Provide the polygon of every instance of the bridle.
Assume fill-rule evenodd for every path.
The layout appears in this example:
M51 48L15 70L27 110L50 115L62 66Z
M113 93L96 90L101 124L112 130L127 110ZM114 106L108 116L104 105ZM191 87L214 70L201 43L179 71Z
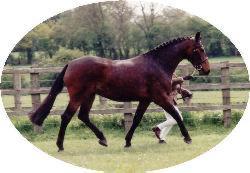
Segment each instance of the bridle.
M200 60L202 61L198 63L193 65L195 69L199 71L202 70L202 64L209 59L208 58L207 56L202 60ZM197 48L193 49L192 53L193 51L193 56L197 56L195 54L198 50L198 48Z
M184 77L182 78L185 80L195 79L194 78L193 76L197 70L198 72L202 70L203 67L202 66L203 63L208 60L208 59L207 55L204 59L200 59L202 60L198 63L197 64L193 64L194 70L191 74ZM194 54L197 52L198 48L195 48L193 51L193 56L198 56ZM186 97L180 97L182 98L177 98L177 100L182 99L184 100ZM182 83L178 84L180 85L180 91L182 88ZM176 78L178 77L174 72L173 76L177 77ZM190 59L189 61L191 62Z
M202 64L209 59L207 58L209 57L207 57L203 59L199 64L195 65L194 66L195 69L199 71L202 70Z

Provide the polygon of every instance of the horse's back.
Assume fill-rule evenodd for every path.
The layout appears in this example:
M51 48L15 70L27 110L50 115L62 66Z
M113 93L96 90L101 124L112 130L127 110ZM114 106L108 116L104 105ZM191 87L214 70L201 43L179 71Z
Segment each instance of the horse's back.
M102 58L94 56L85 56L87 57L82 57L74 60L68 63L68 67L65 74L64 80L67 82L68 80L72 81L74 77L75 78L87 78L90 80L92 79L98 81L98 78L104 80L104 79L116 77L117 78L123 77L127 75L134 75L139 73L135 71L141 71L139 67L136 63L134 58L125 60L111 60L106 58ZM142 65L141 63L140 66Z
M106 59L93 56L89 56L87 57L82 57L74 60L68 63L68 67L65 73L64 80L65 83L67 87L67 85L71 85L74 83L82 83L98 81L101 78L103 78L104 72L108 67L109 65L110 67L111 60Z
M112 60L106 59L107 58L102 58L94 56L83 56L85 57L78 58L73 60L68 64L69 68L80 68L90 66L99 67L103 67L107 66L111 64Z

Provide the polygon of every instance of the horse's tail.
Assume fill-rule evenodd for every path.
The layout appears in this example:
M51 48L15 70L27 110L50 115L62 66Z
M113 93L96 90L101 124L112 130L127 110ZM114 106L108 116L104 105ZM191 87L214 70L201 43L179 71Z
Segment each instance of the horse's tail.
M55 100L57 96L62 90L64 86L64 82L63 80L65 73L66 70L68 66L67 64L63 69L61 73L58 76L53 84L51 89L48 95L42 103L37 109L35 112L31 112L29 117L32 123L33 123L36 125L41 126L46 118L50 112L50 110L51 110Z

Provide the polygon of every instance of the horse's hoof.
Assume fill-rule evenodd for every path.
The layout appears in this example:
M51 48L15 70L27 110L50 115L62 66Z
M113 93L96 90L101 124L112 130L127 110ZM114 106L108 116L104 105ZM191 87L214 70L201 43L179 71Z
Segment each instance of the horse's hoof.
M159 140L159 144L166 144L166 141L164 140Z
M107 143L107 142L104 138L103 140L99 140L99 144L106 147L108 146Z
M60 148L59 147L58 152L62 152L64 149L65 148Z
M42 133L43 131L43 127L35 124L33 122L33 129L35 133Z
M184 138L184 142L188 144L191 144L192 143L192 139L190 138Z
M124 148L128 148L131 147L131 143L126 143L126 146L125 144Z
M59 141L57 141L56 144L58 148L58 152L65 150L64 149L63 144Z

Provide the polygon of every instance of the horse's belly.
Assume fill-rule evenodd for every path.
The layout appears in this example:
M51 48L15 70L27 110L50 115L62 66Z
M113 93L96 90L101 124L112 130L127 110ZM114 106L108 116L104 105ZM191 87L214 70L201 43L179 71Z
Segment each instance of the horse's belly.
M146 91L142 89L133 87L129 88L131 87L122 88L124 87L118 87L112 86L114 87L106 87L102 89L98 89L97 92L97 94L109 99L116 101L138 101L140 100L148 97Z
M126 97L118 95L109 95L101 93L96 93L99 95L108 99L115 101L121 102L134 101L138 101L142 99L143 99L143 98L132 96L126 96Z

